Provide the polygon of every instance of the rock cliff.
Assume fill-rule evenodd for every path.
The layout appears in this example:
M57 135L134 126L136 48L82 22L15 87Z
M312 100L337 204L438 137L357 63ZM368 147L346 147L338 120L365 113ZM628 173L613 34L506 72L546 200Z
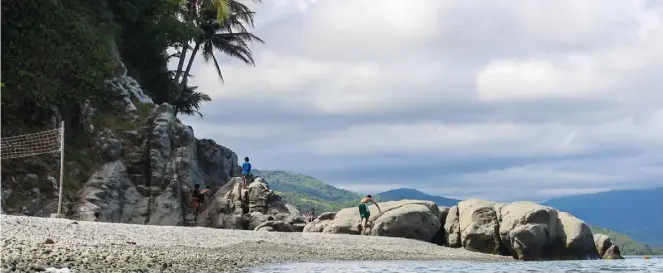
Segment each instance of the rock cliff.
M300 225L299 230L303 229L303 220L298 218L299 212L293 207L286 204L259 178L246 189L240 190L239 168L237 155L231 150L208 139L196 139L192 128L177 120L173 107L167 104L155 105L134 79L126 75L126 70L122 70L116 77L106 82L106 90L114 98L111 104L95 106L87 103L80 108L80 125L84 130L86 142L73 152L71 147L65 154L65 171L76 174L67 177L78 177L79 182L65 181L65 186L69 191L64 213L67 217L80 220L94 220L94 212L100 212L102 221L109 222L160 225L194 225L188 202L191 190L196 183L203 187L210 186L215 195L209 202L197 223L209 227L253 229L267 221L278 220L290 225ZM57 194L59 186L57 182L58 158L46 157L48 162L37 161L44 166L23 161L26 170L5 175L3 168L2 213L47 216L57 211ZM90 167L89 174L83 171L81 161Z

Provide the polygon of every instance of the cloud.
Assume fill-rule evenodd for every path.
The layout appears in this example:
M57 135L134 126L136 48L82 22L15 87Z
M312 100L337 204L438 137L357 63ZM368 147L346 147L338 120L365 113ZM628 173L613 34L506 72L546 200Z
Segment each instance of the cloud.
M404 186L457 198L478 197L499 200L541 200L554 196L613 189L663 186L663 137L663 84L659 75L663 67L663 5L657 1L632 0L546 1L540 0L470 1L424 0L415 2L384 0L273 0L255 6L258 13L255 32L268 43L254 46L255 68L218 54L226 82L221 84L212 66L196 59L191 82L215 100L202 108L205 119L182 118L193 125L197 136L212 138L242 155L249 155L258 169L284 169L309 174L334 184L369 193Z

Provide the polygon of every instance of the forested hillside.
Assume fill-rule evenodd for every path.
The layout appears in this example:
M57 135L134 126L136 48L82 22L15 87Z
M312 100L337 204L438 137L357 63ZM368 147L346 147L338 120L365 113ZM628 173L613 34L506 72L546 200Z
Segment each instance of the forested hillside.
M613 242L619 246L622 254L627 255L663 255L663 248L657 247L652 247L643 243L639 242L628 236L609 229L603 228L596 226L590 226L593 234L599 233L604 234L609 236Z
M337 188L316 179L310 176L284 171L267 171L255 170L255 175L263 177L266 179L272 189L279 193L285 200L301 208L305 212L312 208L318 213L329 211L336 211L342 208L353 206L362 198L360 194Z

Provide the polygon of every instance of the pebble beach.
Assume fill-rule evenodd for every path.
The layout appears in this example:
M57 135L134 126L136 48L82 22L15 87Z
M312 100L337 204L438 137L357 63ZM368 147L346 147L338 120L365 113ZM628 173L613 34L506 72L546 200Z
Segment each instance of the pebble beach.
M500 261L511 260L507 257L477 253L461 249L448 248L425 242L400 238L314 233L288 233L217 229L196 227L156 226L78 221L64 219L1 215L1 272L177 272L246 272L251 268L269 264L304 261L365 260L438 260Z

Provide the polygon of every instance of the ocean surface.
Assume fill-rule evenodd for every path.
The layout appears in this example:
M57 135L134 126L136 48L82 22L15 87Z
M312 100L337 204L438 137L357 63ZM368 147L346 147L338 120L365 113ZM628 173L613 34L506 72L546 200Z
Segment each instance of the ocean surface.
M314 262L273 265L252 269L250 273L371 273L403 273L407 272L418 273L430 272L459 273L492 272L499 273L601 273L629 272L663 273L663 256L646 258L642 257L628 257L623 260L562 261L528 262L515 261L503 262L477 262L455 261L375 261L341 262Z

